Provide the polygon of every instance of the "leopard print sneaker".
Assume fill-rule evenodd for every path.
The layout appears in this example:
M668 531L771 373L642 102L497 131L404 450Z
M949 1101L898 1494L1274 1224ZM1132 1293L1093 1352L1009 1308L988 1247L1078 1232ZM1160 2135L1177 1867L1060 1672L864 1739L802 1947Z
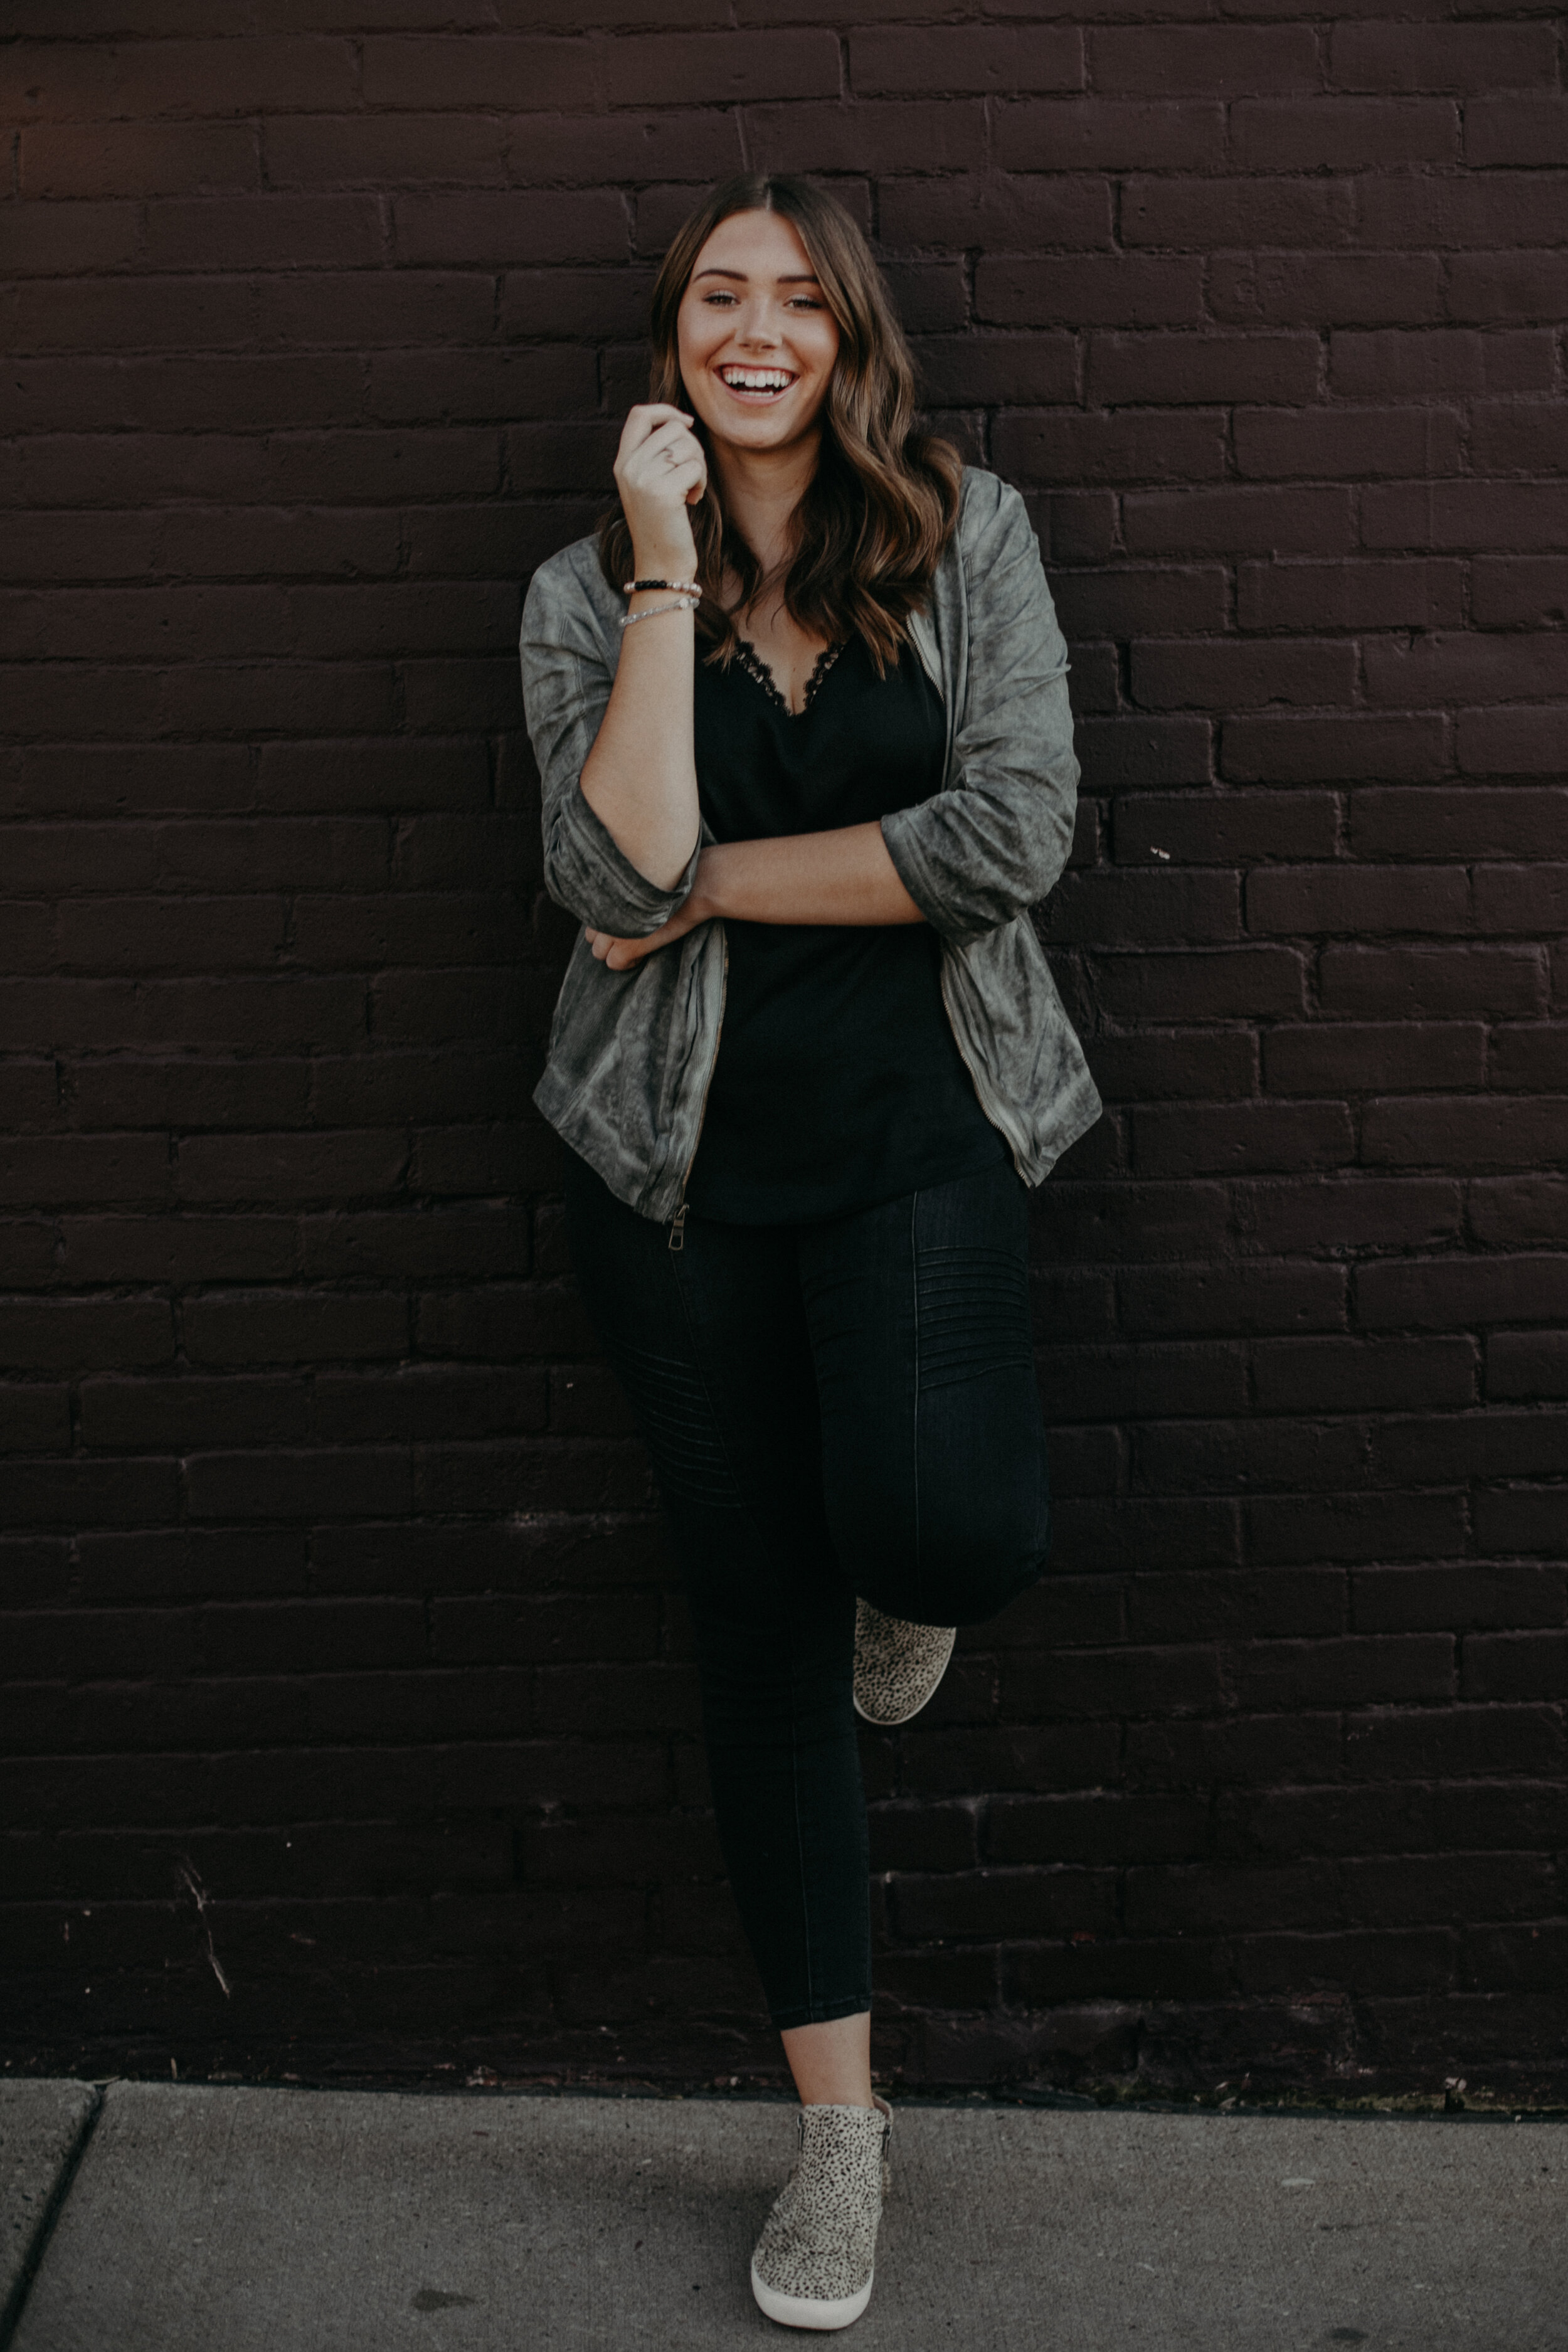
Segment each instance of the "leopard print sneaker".
M753 2254L751 2277L754 2298L765 2315L784 2326L826 2332L848 2326L863 2314L871 2297L877 2233L889 2171L886 2154L892 2121L889 2105L879 2096L873 2109L837 2105L804 2105L799 2114L799 2149L792 2173L768 2216Z
M956 1628L918 1624L887 1615L861 1598L857 1602L853 1692L856 1709L868 1722L887 1728L907 1722L929 1702L945 1672L955 1643Z

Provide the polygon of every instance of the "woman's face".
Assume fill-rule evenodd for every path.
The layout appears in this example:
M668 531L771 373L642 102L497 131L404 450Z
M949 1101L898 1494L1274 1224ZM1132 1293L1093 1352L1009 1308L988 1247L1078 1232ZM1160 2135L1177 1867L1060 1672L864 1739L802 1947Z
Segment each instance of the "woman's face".
M730 216L715 229L700 252L678 314L679 357L689 400L714 439L741 450L769 451L785 447L812 430L827 394L840 336L795 225L776 212L752 211Z

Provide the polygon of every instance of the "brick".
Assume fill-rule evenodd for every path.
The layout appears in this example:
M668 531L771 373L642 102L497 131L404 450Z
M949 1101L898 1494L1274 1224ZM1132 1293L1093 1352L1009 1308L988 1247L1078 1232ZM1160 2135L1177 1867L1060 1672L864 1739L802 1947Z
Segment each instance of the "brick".
M0 1381L0 1451L27 1454L67 1453L71 1447L70 1391L67 1386Z
M1335 946L1324 950L1320 970L1324 1008L1335 1013L1413 1017L1470 1013L1528 1014L1545 1011L1547 974L1540 950L1522 948L1476 946L1464 949L1394 948L1369 950Z
M159 1135L115 1134L87 1137L9 1137L0 1143L0 1202L12 1207L46 1207L55 1211L68 1203L110 1201L156 1206L167 1200L170 1189L170 1165L167 1140Z
M1560 1025L1543 1024L1497 1029L1493 1034L1489 1074L1492 1084L1504 1089L1551 1092L1559 1089L1563 1084L1564 1034Z
M322 1295L279 1292L210 1293L183 1307L182 1327L186 1353L194 1362L236 1363L314 1361L354 1358L400 1358L407 1352L407 1314L403 1299L363 1293Z
M25 196L56 198L140 196L256 188L259 183L258 142L249 123L38 123L23 132L20 148L20 184Z
M1337 714L1308 718L1253 717L1227 719L1221 736L1221 768L1226 777L1241 783L1397 779L1416 780L1443 773L1447 768L1445 723L1436 716L1388 717Z
M1505 98L1479 94L1468 100L1464 110L1465 161L1471 165L1542 166L1568 163L1568 102L1553 95L1531 95L1521 91Z
M1350 837L1357 855L1395 856L1442 855L1469 858L1568 856L1568 794L1554 787L1528 786L1479 791L1468 784L1459 788L1369 788L1352 796Z
M1191 93L1198 98L1229 98L1316 89L1320 79L1315 47L1307 26L1180 26L1149 27L1096 26L1090 35L1090 64L1095 89L1101 93Z
M1562 679L1561 641L1552 632L1503 636L1479 635L1426 635L1406 646L1390 639L1369 644L1364 650L1366 689L1372 702L1406 706L1442 699L1515 701L1542 698L1550 685Z
M1360 99L1329 94L1290 100L1243 99L1231 108L1232 159L1246 170L1262 172L1367 166L1380 170L1397 163L1441 163L1458 161L1460 131L1458 109L1439 99ZM1474 140L1470 108L1465 110L1467 154Z
M1212 772L1211 726L1207 720L1195 718L1155 718L1142 716L1097 721L1091 718L1078 724L1074 744L1082 765L1086 791L1111 791L1127 785L1208 783Z
M1243 1706L1272 1709L1451 1699L1455 1695L1455 1645L1450 1634L1436 1633L1361 1635L1336 1641L1256 1643L1237 1656L1234 1669L1238 1700Z
M995 336L973 331L960 336L933 336L921 340L913 347L922 383L930 398L948 405L1001 399L1026 403L1071 400L1076 394L1078 373L1076 340L1068 334L1014 334Z
M1193 864L1249 864L1278 856L1332 856L1338 839L1338 808L1331 795L1309 792L1229 792L1226 793L1124 795L1115 808L1115 851L1119 862L1145 862L1158 855Z
M1563 1491L1561 1486L1483 1491L1477 1496L1475 1516L1478 1540L1491 1551L1520 1553L1541 1552L1556 1560L1562 1557Z
M703 182L721 179L742 168L738 118L726 112L667 109L639 116L605 116L531 113L513 119L505 128L507 173L515 184L595 184L608 180ZM449 172L442 176L471 184L474 173Z
M1245 1509L1249 1558L1262 1565L1315 1560L1352 1562L1448 1556L1464 1551L1465 1528L1461 1497L1439 1494L1352 1495L1252 1499Z
M407 1509L410 1488L407 1453L387 1447L298 1452L272 1449L264 1452L213 1453L192 1456L185 1466L190 1514L195 1519L231 1518L289 1521L303 1517L353 1520L371 1513L393 1518Z
M1075 99L999 103L994 115L996 160L1005 170L1205 168L1219 163L1225 144L1224 110L1206 92L1184 103L1083 96Z
M1342 1106L1249 1103L1214 1108L1152 1107L1137 1109L1133 1118L1134 1165L1139 1174L1161 1177L1342 1166L1353 1157L1350 1118Z
M822 173L962 170L983 166L986 160L986 116L979 100L868 100L842 103L747 104L744 118L752 168Z
M1568 471L1568 438L1563 431L1561 414L1551 405L1534 402L1478 403L1473 412L1473 441L1476 467L1489 474L1513 471L1535 473ZM1488 569L1507 577L1508 567L1493 565Z
M1542 1410L1510 1413L1493 1406L1483 1412L1427 1417L1408 1416L1384 1423L1374 1445L1376 1474L1394 1482L1427 1486L1461 1477L1492 1479L1554 1474L1561 1467L1568 1437L1568 1416Z
M1502 89L1550 88L1555 79L1555 48L1547 26L1524 24L1421 25L1377 21L1335 25L1330 41L1330 75L1336 88L1356 90L1478 90L1486 94Z
M1147 708L1205 708L1225 710L1261 704L1293 703L1314 705L1348 702L1353 690L1354 659L1352 648L1330 641L1301 640L1265 646L1170 639L1141 641L1132 647L1131 689L1134 699Z
M1447 1630L1561 1623L1563 1612L1562 1573L1525 1562L1485 1566L1468 1561L1448 1567L1374 1569L1355 1572L1354 1586L1357 1623L1370 1631ZM1468 1831L1451 1820L1447 1832L1463 1841Z
M599 97L596 46L580 41L497 36L487 37L371 37L362 45L363 102L372 110L461 108L483 111L538 108L542 100L558 108L594 107Z
M35 278L56 280L123 266L136 258L139 242L137 213L130 205L11 202L10 203L0 215L0 263L13 280ZM39 288L35 298L25 304L13 296L13 304L24 320L48 314L69 289L58 284Z
M320 1201L339 1208L351 1199L388 1193L400 1189L406 1167L408 1146L405 1132L349 1131L336 1134L190 1136L181 1139L174 1186L182 1202L247 1202L260 1195L272 1202Z
M1111 242L1110 183L1099 177L960 177L945 174L929 177L885 177L879 185L879 236L889 247L1027 249L1043 246L1078 247L1109 247Z
M1362 1156L1370 1165L1444 1165L1451 1167L1531 1166L1560 1157L1568 1133L1568 1095L1559 1099L1438 1097L1369 1105L1363 1119Z
M1352 241L1355 212L1355 193L1350 181L1310 178L1207 177L1184 180L1163 174L1147 179L1133 175L1123 181L1121 218L1123 237L1130 245L1205 251L1219 247L1288 245L1300 249L1342 245Z
M1020 483L1195 479L1217 478L1224 470L1223 422L1215 413L1173 414L1123 410L1088 415L1063 411L1017 409L999 417L992 432L994 461L1009 478Z
M1551 388L1550 352L1542 336L1529 333L1480 335L1467 328L1435 328L1424 333L1399 331L1335 333L1331 339L1330 372L1332 389L1352 397L1426 399L1468 393L1528 394ZM1398 520L1405 544L1445 525L1445 520L1479 512L1477 484L1437 481L1430 484L1411 483L1368 497L1369 520L1379 532ZM1368 543L1395 543L1372 535Z
M1331 1338L1259 1340L1252 1350L1258 1405L1266 1412L1408 1410L1424 1405L1467 1405L1474 1401L1477 1362L1473 1344L1467 1340L1377 1341Z
M854 91L869 95L972 93L1009 96L1082 88L1084 77L1082 36L1068 27L1019 29L997 26L852 31L848 42L849 79Z
M1456 412L1429 409L1413 417L1408 409L1361 410L1336 407L1307 412L1237 409L1234 421L1237 468L1242 475L1256 478L1325 477L1341 479L1452 471L1459 466L1463 421Z
M982 320L1009 326L1196 325L1202 311L1201 265L1197 260L1129 255L1063 255L1046 260L984 256L975 273L975 313Z
M1479 1023L1332 1024L1274 1027L1264 1040L1265 1085L1269 1092L1285 1095L1340 1096L1347 1092L1423 1092L1430 1088L1481 1087L1487 1076L1487 1035Z
M398 260L416 264L474 262L485 267L512 263L619 261L628 258L626 214L619 197L610 190L570 192L541 191L401 195L394 200L394 232Z
M158 1299L91 1300L58 1297L48 1299L0 1301L0 1360L8 1369L47 1371L104 1366L121 1368L166 1362L174 1353L173 1324L168 1302Z
M1108 403L1250 400L1303 402L1317 396L1320 350L1315 338L1300 335L1209 333L1138 336L1100 332L1090 337L1089 378L1091 398Z
M1468 932L1471 927L1470 887L1463 869L1441 866L1359 866L1324 862L1311 866L1267 867L1248 875L1247 888L1247 929L1258 932L1364 934L1378 931L1447 934Z
M1369 544L1415 543L1453 547L1550 547L1568 531L1568 507L1560 486L1495 482L1483 485L1462 483L1412 484L1367 493L1363 509L1363 529Z
M1050 902L1047 935L1056 941L1080 941L1099 948L1141 940L1150 945L1198 938L1218 941L1235 937L1237 929L1237 894L1234 877L1215 872L1101 869L1067 877L1058 885Z
M1194 954L1169 951L1147 956L1096 958L1095 978L1107 1009L1118 1019L1163 1021L1258 1014L1263 1013L1299 1013L1304 1010L1304 975L1301 961L1292 950L1270 948L1240 948Z
M447 183L465 186L504 182L507 131L492 114L385 116L349 115L270 116L260 125L268 183L270 187L365 185L376 189Z
M1452 1329L1455 1326L1484 1327L1495 1324L1552 1322L1561 1318L1568 1293L1568 1261L1560 1257L1475 1255L1367 1265L1357 1271L1355 1307L1358 1323L1368 1328Z
M1241 1265L1129 1272L1118 1277L1118 1297L1124 1326L1136 1332L1166 1335L1206 1333L1265 1334L1342 1328L1345 1310L1345 1278L1342 1268L1304 1265Z
M1202 1247L1222 1247L1229 1234L1229 1202L1220 1186L1131 1184L1121 1181L1075 1183L1060 1178L1053 1188L1048 1230L1050 1256L1093 1261L1184 1258ZM1154 1051L1168 1057L1191 1048L1205 1034L1166 1031L1151 1041ZM1058 1377L1054 1355L1040 1365L1041 1377L1050 1381ZM1221 1349L1222 1370L1228 1360Z
M60 1220L61 1264L72 1283L120 1282L182 1284L223 1279L266 1280L296 1273L300 1244L295 1220L268 1214L207 1218L187 1214L158 1215L141 1213L67 1215Z
M1445 315L1441 267L1436 256L1424 254L1286 255L1264 252L1218 256L1209 269L1214 316L1226 323L1338 328L1439 321Z
M1498 710L1478 709L1460 713L1457 736L1457 764L1467 774L1534 774L1561 775L1568 736L1568 716L1559 704L1537 708Z
M1463 577L1457 562L1394 560L1332 563L1241 564L1237 570L1237 609L1238 625L1245 629L1296 629L1457 626L1462 614Z
M178 197L150 203L145 210L144 258L153 269L239 269L315 266L351 268L379 263L384 256L379 207L370 195L247 194L241 197Z
M1477 919L1489 935L1512 931L1530 933L1549 932L1568 928L1568 865L1537 865L1527 866L1488 865L1475 869Z
M605 54L602 84L610 105L754 103L789 99L837 98L841 87L837 42L827 30L802 29L619 37Z
M1350 493L1342 488L1264 489L1250 488L1132 492L1124 500L1124 527L1128 547L1134 554L1331 554L1350 552L1353 543Z
M1525 1400L1568 1397L1568 1334L1557 1332L1497 1332L1489 1337L1486 1349L1486 1387L1489 1397Z

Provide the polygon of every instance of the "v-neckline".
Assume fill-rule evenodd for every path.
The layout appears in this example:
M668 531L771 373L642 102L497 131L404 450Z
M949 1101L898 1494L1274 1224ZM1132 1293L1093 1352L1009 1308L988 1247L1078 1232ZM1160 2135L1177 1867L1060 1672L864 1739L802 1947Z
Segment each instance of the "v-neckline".
M831 642L819 652L805 683L801 709L795 711L778 685L774 673L752 643L737 635L736 656L742 667L784 715L794 720L806 716L819 688L842 650L844 641Z

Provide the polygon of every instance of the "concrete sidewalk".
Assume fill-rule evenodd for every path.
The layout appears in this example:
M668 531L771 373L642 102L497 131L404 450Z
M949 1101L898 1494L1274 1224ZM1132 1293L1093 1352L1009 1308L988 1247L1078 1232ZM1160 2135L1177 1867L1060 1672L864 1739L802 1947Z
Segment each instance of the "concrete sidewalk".
M682 2352L802 2340L762 2319L747 2291L748 2252L794 2149L792 2108L767 2102L484 2095L437 2095L137 2084L20 2084L0 2087L0 2304L8 2294L16 2352ZM1568 2347L1568 2129L1549 2124L1061 2111L977 2105L900 2108L874 2303L850 2338L858 2351L1073 2352L1289 2352L1353 2343L1389 2352L1549 2352Z

